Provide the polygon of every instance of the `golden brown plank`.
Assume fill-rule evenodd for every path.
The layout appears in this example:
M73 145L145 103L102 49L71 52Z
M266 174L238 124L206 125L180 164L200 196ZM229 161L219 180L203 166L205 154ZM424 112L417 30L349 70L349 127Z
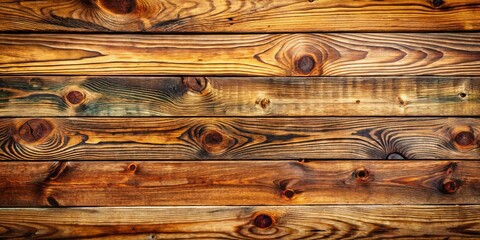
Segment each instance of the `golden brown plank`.
M0 51L3 55L0 59L0 74L19 75L192 75L200 76L227 75L272 76L328 76L431 75L480 75L480 33L378 34L339 34L211 35L101 35L78 34L74 35L50 34L0 34Z
M341 1L321 0L233 0L229 1L219 0L168 1L164 0L124 0L120 1L98 0L72 0L68 1L56 0L29 1L25 0L16 1L2 0L0 4L0 31L86 31L105 32L112 31L185 32L272 32L361 31L367 32L380 31L480 31L480 2L476 0L408 0L382 1L368 0L364 1L346 0Z
M34 77L0 76L0 116L5 117L23 116L27 117L54 116L475 116L480 115L480 77L348 77L296 78L230 77L106 77L99 76L87 77L54 76Z
M304 118L51 118L47 119L7 118L0 119L0 160L109 160L214 159L385 159L391 153L398 153L409 159L480 159L480 120L476 118L406 118L366 117L353 118L331 117L319 118L308 117Z
M387 206L383 205L361 206L315 206L303 207L299 206L281 207L277 206L265 207L244 206L240 207L174 207L98 208L47 209L29 208L14 208L0 209L0 238L55 239L92 238L125 239L239 239L355 239L363 238L372 239L388 239L392 238L411 239L478 239L480 235L480 209L479 205L469 206Z
M27 206L31 207L46 206L139 206L162 205L273 205L336 204L480 204L480 198L480 161L345 161L238 161L183 161L167 162L145 161L104 162L72 161L48 162L3 162L0 166L0 206Z

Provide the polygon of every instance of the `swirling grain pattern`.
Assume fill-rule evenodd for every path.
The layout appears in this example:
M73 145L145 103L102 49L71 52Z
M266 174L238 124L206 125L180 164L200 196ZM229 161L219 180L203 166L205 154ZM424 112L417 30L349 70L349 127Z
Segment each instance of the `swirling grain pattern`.
M392 153L398 153L408 159L478 159L480 155L480 121L476 118L390 118L386 117L356 118L329 117L323 118L296 118L96 118L0 119L0 160L108 160L213 159L385 159Z
M43 209L33 208L0 208L0 238L45 239L70 239L74 238L89 239L95 238L122 239L246 239L343 239L388 239L392 238L411 239L475 239L479 237L480 209L479 205L463 206L443 206L439 205L423 206L374 205L370 206L309 206L263 207L246 206L240 207L156 207L82 208ZM257 227L255 219L259 214L271 219L270 225L265 228Z
M475 116L480 115L480 78L476 77L327 77L298 78L232 77L144 77L58 76L32 77L0 76L0 117L89 116L272 116Z
M0 186L0 205L6 207L27 207L132 206L233 205L302 205L325 204L429 204L433 202L437 204L480 204L480 161L400 161L396 160L374 161L336 161L332 160L320 161L236 161L177 161L173 162L145 161L91 161L28 162L20 161L3 162L0 166L0 179L9 179Z
M0 34L0 51L3 55L0 59L0 74L17 75L189 75L199 76L222 75L277 76L348 76L409 75L480 75L480 33L376 34L360 34L303 34L219 35L153 35L25 34Z
M332 31L364 32L395 31L478 31L480 23L480 3L475 0L447 0L443 1L409 0L383 1L368 0L364 1L346 0L342 1L320 0L199 0L180 1L160 0L46 0L35 1L21 0L16 1L2 0L0 4L0 31L66 31L107 32L113 31L130 32L144 31L151 32L299 32Z

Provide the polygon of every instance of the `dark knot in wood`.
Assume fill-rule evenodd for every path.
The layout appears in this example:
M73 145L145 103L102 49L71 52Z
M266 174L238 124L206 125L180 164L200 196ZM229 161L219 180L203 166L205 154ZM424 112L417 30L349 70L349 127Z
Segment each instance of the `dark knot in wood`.
M84 101L85 97L83 93L75 90L76 91L70 91L66 96L66 98L70 103L75 105L80 103Z
M135 172L137 169L137 165L134 163L130 163L132 164L129 164L127 168L132 172Z
M369 180L370 176L370 174L368 170L364 168L359 168L361 169L357 169L354 173L355 178L359 181L363 182Z
M394 152L395 153L390 153L387 157L387 159L401 160L406 158L401 154Z
M27 142L31 143L34 142L38 141L44 138L49 135L52 131L52 127L50 123L48 121L41 119L31 119L26 122L21 126L19 130L19 134L20 138Z
M228 136L224 133L216 129L205 129L207 130L203 130L200 134L200 141L203 149L210 154L219 154L223 153L223 152L234 144L234 139Z
M283 192L283 196L284 196L289 199L292 199L294 197L295 193L295 191L293 190L288 189Z
M184 83L191 91L196 92L201 92L206 88L207 82L206 78L202 77L185 77L183 80Z
M297 70L301 73L305 75L311 73L314 68L316 63L313 57L308 55L304 55L297 60L296 65Z
M436 8L441 7L444 3L444 1L442 0L433 0L432 3L432 5Z
M458 145L463 146L468 146L473 144L475 140L475 137L473 133L469 131L463 131L459 133L455 136L455 141Z
M460 183L458 181L454 180L449 180L443 184L443 189L444 193L452 194L456 192L459 188L460 187Z
M267 228L273 225L273 219L269 215L263 214L259 214L261 215L256 216L253 222L256 227L261 228Z
M102 7L106 8L109 11L116 14L127 14L133 12L136 8L137 5L136 0L99 0Z
M223 141L223 139L222 134L216 131L211 131L207 133L206 132L205 139L205 144L211 146L216 146L222 143Z

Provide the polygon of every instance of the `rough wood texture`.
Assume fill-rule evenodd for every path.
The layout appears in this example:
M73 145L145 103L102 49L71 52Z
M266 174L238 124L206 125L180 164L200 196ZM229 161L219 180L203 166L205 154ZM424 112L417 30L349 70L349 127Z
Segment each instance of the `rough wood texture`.
M480 159L480 118L381 118L377 117L359 118L313 118L308 118L113 118L86 118L14 119L6 118L0 119L0 160L108 160L213 159L384 159L391 153L396 152L409 159Z
M264 116L450 116L473 116L480 115L480 77L398 77L390 78L384 77L304 78L202 77L115 77L65 77L61 76L31 77L0 76L0 117L83 116Z
M480 33L374 34L314 34L244 35L116 35L20 34L0 34L0 51L3 55L0 59L0 74L59 75L188 75L204 76L215 75L284 76L306 76L415 75L480 75Z
M136 206L169 205L287 205L312 204L480 204L480 161L399 161L389 160L386 161L196 161L156 162L152 161L106 162L3 162L0 166L0 206L26 206L30 207L47 206Z
M15 31L19 30L36 31L83 31L96 32L119 31L184 32L276 32L361 31L367 32L378 31L480 31L480 3L475 0L408 0L382 1L368 0L364 1L346 0L342 1L320 0L230 0L203 0L181 1L153 0L123 0L119 1L105 0L52 0L32 1L22 0L18 1L2 0L0 4L0 31Z
M392 238L411 239L478 239L480 235L480 209L478 205L466 206L380 206L357 206L259 207L248 206L242 207L182 207L176 208L164 207L112 208L36 209L9 208L0 210L0 238L54 239L93 238L124 239L226 239L358 239L388 239Z

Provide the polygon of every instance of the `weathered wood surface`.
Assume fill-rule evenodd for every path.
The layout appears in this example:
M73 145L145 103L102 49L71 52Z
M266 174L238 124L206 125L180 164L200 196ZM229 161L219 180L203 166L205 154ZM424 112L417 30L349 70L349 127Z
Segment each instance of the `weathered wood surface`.
M137 206L180 205L290 205L315 204L480 204L480 161L398 161L393 160L377 161L238 161L181 161L169 162L147 161L112 161L90 162L82 161L38 162L3 162L0 167L0 206L36 207L41 206Z
M480 115L480 77L368 77L302 78L227 77L103 77L99 76L87 77L53 76L37 77L0 76L0 117L87 116L275 116L475 116Z
M363 1L347 0L341 1L319 0L234 0L230 1L218 0L169 1L163 0L126 0L120 1L98 0L52 0L32 1L22 0L18 1L2 0L0 4L0 31L80 31L97 32L120 31L177 32L293 32L342 31L354 32L391 31L480 31L480 2L475 0L411 0L379 1L371 0Z
M384 159L391 153L396 152L409 159L480 159L480 118L395 118L365 117L351 118L331 117L317 118L309 117L300 119L296 118L52 118L46 119L6 118L0 119L0 160L112 160L211 159Z
M250 239L361 239L388 239L392 238L411 239L478 239L480 235L480 209L479 205L467 206L387 206L383 205L365 206L339 206L322 206L256 207L252 206L238 207L177 207L95 208L66 208L60 209L12 208L0 209L0 238L55 239L92 238L125 239Z
M416 75L480 75L480 33L454 33L362 34L277 34L247 35L143 35L35 34L0 34L0 41L0 74L19 75L180 75L210 76L215 75L287 76L345 76Z

